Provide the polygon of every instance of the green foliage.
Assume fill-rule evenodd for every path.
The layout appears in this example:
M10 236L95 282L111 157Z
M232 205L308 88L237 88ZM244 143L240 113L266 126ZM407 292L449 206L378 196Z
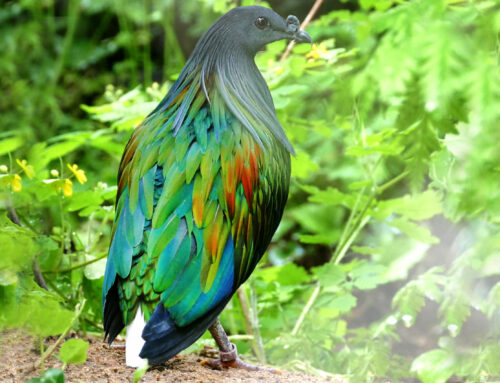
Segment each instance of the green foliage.
M145 366L139 368L138 367L134 373L133 379L133 383L139 383L144 375L147 371L149 369L149 365L145 365Z
M335 10L316 19L308 29L316 42L315 47L297 46L286 61L279 61L287 43L277 42L256 58L270 87L279 117L298 154L292 161L293 180L287 209L269 252L243 289L242 299L250 314L246 318L240 301L235 297L221 317L232 335L246 334L248 326L253 330L251 339L234 338L240 350L272 364L323 375L346 374L353 382L399 380L415 377L424 382L445 382L453 375L467 382L488 381L498 376L500 293L500 159L498 122L500 118L500 81L499 58L500 8L496 1L412 0L343 1L356 10ZM10 4L0 12L0 20L22 20L19 25L2 24L0 29L9 38L0 67L10 75L0 77L10 96L0 102L3 126L10 127L0 134L0 202L0 244L0 328L22 326L36 336L59 335L73 323L75 306L86 298L88 303L72 327L85 331L101 333L101 285L113 213L115 175L122 150L132 130L162 98L184 62L172 30L170 11L171 2L154 0L152 11L130 1L118 8L113 0L77 7L69 0L65 25L54 25L51 2ZM149 53L151 25L160 25L168 36L165 48L164 85L151 83L153 67ZM106 41L86 36L85 17L104 14L119 18L119 31ZM214 16L232 5L230 1L207 0L183 2L183 10ZM84 361L84 343L74 347L67 341L59 353L65 362ZM30 89L24 75L47 44L54 51L38 66ZM32 279L38 265L48 285L48 291L38 287ZM125 57L110 69L103 65L119 49ZM49 27L45 43L37 32L46 23ZM87 104L66 115L62 112L79 103ZM206 28L206 20L193 24L193 30ZM424 339L422 346L411 343L414 338ZM79 183L83 168L88 182ZM13 107L23 104L23 114ZM138 86L142 72L145 86Z
M73 363L77 364L86 362L87 356L87 350L89 346L89 342L79 339L70 339L64 343L61 347L59 354L59 359L65 364L69 363Z
M33 378L28 380L27 383L64 383L65 381L64 374L62 370L56 369L49 369L39 378Z

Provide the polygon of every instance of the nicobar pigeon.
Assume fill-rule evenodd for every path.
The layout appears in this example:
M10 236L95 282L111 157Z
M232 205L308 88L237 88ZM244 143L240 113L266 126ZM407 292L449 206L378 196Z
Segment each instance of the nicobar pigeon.
M267 44L282 39L311 43L310 35L300 29L299 21L294 15L284 19L270 9L256 6L234 8L217 20L200 39L187 63L166 96L133 133L126 147L119 167L116 212L103 286L104 329L110 344L126 325L126 364L133 367L143 366L145 358L152 365L164 362L192 344L209 328L219 347L222 365L250 368L239 359L234 345L230 343L217 317L238 288L250 275L266 250L281 219L289 190L291 145L277 119L270 92L254 61L255 54Z

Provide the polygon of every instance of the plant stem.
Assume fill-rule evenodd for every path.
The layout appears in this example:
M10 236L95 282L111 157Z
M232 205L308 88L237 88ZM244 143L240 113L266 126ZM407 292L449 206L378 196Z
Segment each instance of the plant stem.
M360 213L358 215L357 212L359 202L364 194L364 188L359 194L348 221L341 239L338 244L335 252L330 261L339 264L358 235L361 230L370 221L370 216L365 215L369 208L374 197L374 192L371 193L370 197ZM302 311L291 333L292 336L296 335L305 319L306 315L309 313L321 290L321 286L319 282L316 282L313 292L306 305ZM351 222L355 222L352 225L354 229L350 230ZM356 218L353 217L357 214Z
M151 33L150 17L152 6L151 1L147 0L149 1L144 1L145 13L147 16L145 21L144 30L148 37L142 53L144 75L143 82L146 87L151 85L153 76L152 73L151 50L151 42L152 38Z
M105 215L101 223L93 241L88 251L89 252L93 251L97 245L105 227L108 221L111 212L112 211L108 210Z
M244 292L242 287L237 290L237 293L243 313L247 330L248 335L253 335L252 331L250 314L249 311L247 299L245 292Z
M54 86L58 81L64 68L69 51L73 41L74 36L80 13L80 0L70 0L68 4L68 16L67 14L68 23L67 30L64 39L62 51L55 66L53 81Z
M319 294L321 288L319 282L316 282L315 287L312 294L303 310L302 311L291 333L292 336L295 336L300 328L307 314L310 310L317 297Z
M63 269L59 270L52 270L47 272L52 273L64 273L69 272L73 270L87 266L100 260L106 257L107 257L107 253L102 253L101 255L94 259Z
M42 356L44 353L44 341L43 337L41 337L39 338L40 344L40 352ZM44 360L45 359L41 360L41 366L40 364L41 374L43 375L45 371L45 367Z
M347 251L350 247L351 246L353 241L355 240L359 233L365 225L369 222L370 218L370 216L365 216L357 227L349 237L348 241L345 243L334 262L335 264L339 264L342 259L345 255Z
M185 60L184 55L181 48L173 26L175 21L174 18L174 14L173 9L171 13L170 11L163 19L163 23L162 24L164 32L165 38L164 46L163 81L166 81L171 74L176 72Z
M265 352L263 344L262 336L261 336L258 316L257 303L257 296L253 285L250 285L250 290L251 314L252 312L251 318L252 328L257 351L258 349L257 357L260 363L266 364L266 359Z
M313 6L306 17L301 25L301 29L305 29L311 21L319 9L323 2L323 0L316 0ZM283 62L289 55L295 44L295 41L291 41L288 45L285 51L280 59L280 62Z
M55 283L48 279L47 282L51 289L66 302L68 301L68 296L61 291L55 284Z
M69 326L65 330L59 337L56 342L45 351L41 356L39 360L35 363L34 367L37 368L44 365L45 360L49 357L62 342L68 334L74 323L82 313L87 299L83 299L81 303L76 306L75 310L75 314Z
M126 43L124 47L128 52L130 61L132 63L131 68L132 73L131 74L132 81L130 82L134 85L140 83L138 66L137 64L140 60L140 54L136 42L132 42L131 36L135 36L137 32L133 32L131 27L129 27L129 23L125 14L123 5L119 0L115 0L114 4L120 30L120 34L124 33L127 38Z
M409 171L405 171L400 174L382 185L376 188L376 192L377 194L381 194L384 191L400 181L406 177L409 173Z
M42 288L46 290L48 290L48 288L40 268L38 263L36 257L38 257L40 253L38 253L35 257L32 263L32 268L35 282Z
M6 205L7 205L7 209L10 215L10 218L13 223L19 226L22 226L17 213L14 207L10 198L8 196L5 201Z
M247 296L244 290L243 291L244 287L240 287L237 291L237 293L243 313L247 330L248 335L251 336L252 341L251 346L253 354L258 358L259 353L255 338L253 334L252 324L252 320L249 307L248 300Z

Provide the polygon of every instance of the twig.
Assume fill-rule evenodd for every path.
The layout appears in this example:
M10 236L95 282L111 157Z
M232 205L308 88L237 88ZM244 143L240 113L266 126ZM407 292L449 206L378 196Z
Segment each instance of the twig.
M301 26L301 29L305 29L309 24L319 9L323 2L323 0L316 0L313 6L304 20ZM283 62L288 57L291 52L291 51L295 45L295 41L291 41L288 45L285 51L280 59L280 62Z
M400 181L406 177L409 173L409 171L405 171L400 174L377 188L376 191L377 194L381 194L384 191Z
M13 223L19 226L22 226L16 211L9 197L6 200L6 204L10 215L11 216L10 218Z
M33 261L32 266L32 270L34 275L34 279L37 284L42 288L46 290L48 290L48 288L40 268L36 258L39 255L36 255L34 260Z
M252 326L257 351L258 349L257 357L260 363L266 364L266 357L262 337L260 331L259 321L258 316L257 301L257 297L254 286L250 284L250 298L252 315L251 316L252 322L251 320Z
M252 321L249 308L246 294L243 290L243 287L240 287L237 291L238 299L239 299L245 321L246 326L248 335L250 336L252 340L250 344L252 349L253 354L258 358L258 351L257 347L255 343L255 338L253 334L252 325Z
M75 314L69 326L65 330L59 337L55 343L44 352L40 358L34 365L35 369L39 367L44 364L45 360L49 357L62 342L68 334L74 323L82 313L86 302L85 298L81 303L76 306L75 310Z
M245 321L247 330L248 335L253 335L251 324L251 320L246 295L242 289L243 288L241 288L237 290L237 294L241 305Z
M100 260L106 257L108 253L103 253L98 257L88 261L60 270L52 270L47 272L50 273L64 273L69 272L73 270L87 266Z
M314 290L306 305L300 315L291 333L292 336L295 336L300 328L306 316L316 299L320 291L320 286L319 282L317 282Z

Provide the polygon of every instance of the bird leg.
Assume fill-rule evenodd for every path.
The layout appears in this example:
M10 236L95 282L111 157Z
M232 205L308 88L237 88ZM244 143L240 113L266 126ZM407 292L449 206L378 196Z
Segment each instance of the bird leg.
M226 333L218 319L208 328L219 348L219 360L208 360L203 363L208 365L214 369L220 369L223 367L237 368L252 371L266 371L274 373L279 373L279 370L262 367L246 363L239 357L236 346L232 343L230 341Z

